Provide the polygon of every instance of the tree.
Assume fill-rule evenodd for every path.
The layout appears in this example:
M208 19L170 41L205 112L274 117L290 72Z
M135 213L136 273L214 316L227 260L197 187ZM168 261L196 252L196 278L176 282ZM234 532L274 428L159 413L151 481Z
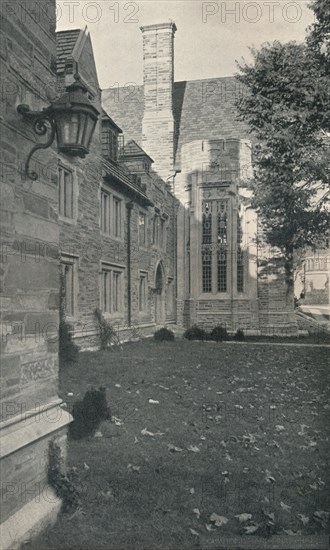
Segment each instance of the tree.
M313 50L315 56L319 58L319 62L328 70L328 76L329 74L330 52L330 5L328 0L315 0L310 6L314 13L316 20L309 30L310 32L307 41L308 46Z
M238 79L244 86L245 92L237 103L240 119L247 121L253 144L253 180L249 183L253 193L252 205L260 215L265 239L272 246L277 247L282 251L285 261L286 280L289 294L293 289L293 259L295 250L305 246L315 246L328 230L329 216L325 207L328 198L329 184L329 140L326 133L330 131L330 97L329 74L326 69L327 63L326 53L322 53L319 40L324 40L324 32L315 24L310 33L315 33L309 44L285 43L276 42L263 45L260 50L252 49L253 61L251 66L244 62L239 66L240 72ZM319 13L324 0L319 0L315 3L316 15L323 21Z

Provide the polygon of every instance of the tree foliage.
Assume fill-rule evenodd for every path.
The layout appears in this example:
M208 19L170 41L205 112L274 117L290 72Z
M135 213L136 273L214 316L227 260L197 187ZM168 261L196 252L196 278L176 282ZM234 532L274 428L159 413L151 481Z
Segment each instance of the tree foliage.
M315 246L327 231L329 219L325 206L329 189L329 168L330 92L327 49L323 47L329 36L329 9L327 1L317 0L314 4L314 11L319 20L312 26L306 44L291 42L284 44L277 42L264 44L259 50L252 49L253 61L251 65L244 62L239 66L240 72L238 78L246 91L237 103L241 120L247 121L253 143L253 160L254 176L250 183L253 193L253 206L260 213L265 237L269 244L280 248L285 255L287 275L292 285L292 264L294 250L306 246Z

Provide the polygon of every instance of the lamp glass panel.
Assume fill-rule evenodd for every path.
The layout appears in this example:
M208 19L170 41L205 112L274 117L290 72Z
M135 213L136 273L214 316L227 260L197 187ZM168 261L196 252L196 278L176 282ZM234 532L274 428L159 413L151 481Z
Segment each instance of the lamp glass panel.
M89 116L87 118L86 133L85 131L84 141L83 145L88 149L92 138L96 123L96 120Z
M88 116L86 113L79 113L79 126L77 140L77 144L82 145L84 145L84 137L86 129L87 122L89 117Z

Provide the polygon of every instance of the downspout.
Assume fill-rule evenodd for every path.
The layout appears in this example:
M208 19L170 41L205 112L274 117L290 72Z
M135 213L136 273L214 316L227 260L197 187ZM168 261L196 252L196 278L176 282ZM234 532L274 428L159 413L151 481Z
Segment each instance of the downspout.
M128 327L131 327L131 214L134 204L132 201L126 204L127 212L127 319Z

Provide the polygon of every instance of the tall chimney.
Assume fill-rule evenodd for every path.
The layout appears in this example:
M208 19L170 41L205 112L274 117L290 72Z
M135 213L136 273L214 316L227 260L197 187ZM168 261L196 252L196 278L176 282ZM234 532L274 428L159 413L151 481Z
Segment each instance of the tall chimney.
M154 159L153 169L165 180L170 176L173 169L174 155L174 128L173 105L174 57L174 35L177 27L174 22L150 25L141 27L143 38L144 82L144 114L142 128L142 144L147 153Z

